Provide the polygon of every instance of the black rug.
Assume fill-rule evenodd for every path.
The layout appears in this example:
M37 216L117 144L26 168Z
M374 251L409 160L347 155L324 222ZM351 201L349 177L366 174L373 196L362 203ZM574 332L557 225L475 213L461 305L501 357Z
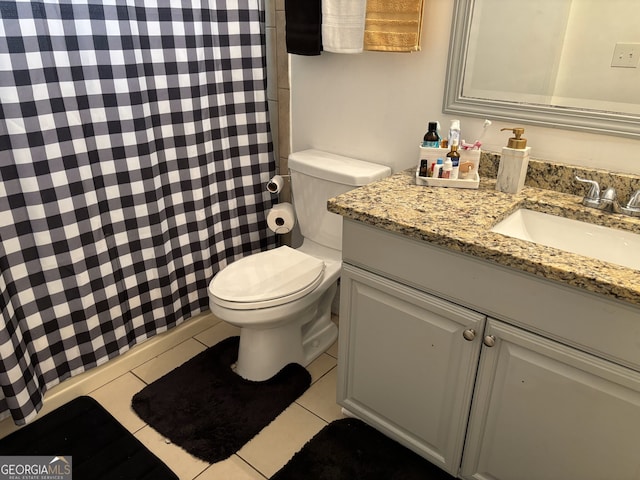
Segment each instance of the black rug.
M177 476L153 454L94 399L84 396L75 399L30 424L0 440L0 455L15 456L33 455L54 457L71 456L71 472L74 480L126 480L178 480Z
M270 480L447 480L456 479L428 461L359 420L350 418L335 421L326 426L315 436L281 469L272 476Z
M233 454L271 422L309 387L311 378L307 370L298 364L289 364L269 380L258 382L244 380L230 369L237 359L239 337L231 337L206 350L145 388L134 396L132 406L136 413L158 432L193 455L211 463L225 459Z

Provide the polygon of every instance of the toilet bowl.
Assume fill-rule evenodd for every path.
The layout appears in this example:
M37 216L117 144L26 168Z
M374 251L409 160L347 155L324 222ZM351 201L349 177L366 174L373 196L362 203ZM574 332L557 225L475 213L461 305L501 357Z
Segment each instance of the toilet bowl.
M251 262L235 262L216 276L209 286L210 309L215 316L241 329L238 359L234 368L239 375L246 379L259 381L268 379L290 362L306 366L336 341L338 332L337 327L331 320L331 307L337 288L337 281L341 268L340 252L326 251L323 259L305 253L305 248L294 249L284 246L247 257ZM237 284L248 286L243 292L234 292L234 287L228 288L228 278L246 280ZM317 254L323 249L319 245L312 249ZM260 285L266 287L261 292Z
M238 359L234 367L236 373L248 380L259 381L269 379L290 362L306 366L335 342L339 330L331 318L331 309L341 269L341 217L326 211L326 201L331 197L391 174L387 167L314 150L292 153L289 158L292 180L292 190L296 214L304 240L301 246L295 249L284 246L245 257L229 265L214 276L209 285L210 309L216 317L240 328L240 339Z

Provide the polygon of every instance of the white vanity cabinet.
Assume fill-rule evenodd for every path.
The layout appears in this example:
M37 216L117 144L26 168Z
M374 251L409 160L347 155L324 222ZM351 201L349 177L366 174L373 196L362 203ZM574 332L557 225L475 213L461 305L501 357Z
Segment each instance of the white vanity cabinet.
M338 401L343 407L453 475L468 479L497 480L640 479L640 308L553 282L346 219L343 236L344 269L341 282L340 333L338 372Z
M375 425L450 473L456 474L459 466L485 317L474 312L346 264L341 277L341 292L340 351L338 396L342 405L357 416Z
M639 479L640 474L640 374L507 324L491 319L487 323L469 424L460 476L466 479L569 480Z

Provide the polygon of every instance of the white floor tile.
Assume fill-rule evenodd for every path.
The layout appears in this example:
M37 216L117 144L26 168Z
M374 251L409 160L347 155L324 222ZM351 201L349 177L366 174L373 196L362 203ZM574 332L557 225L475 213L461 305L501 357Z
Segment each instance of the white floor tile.
M330 372L325 375L312 385L296 402L302 406L320 417L327 422L330 422L344 417L341 411L341 407L336 403L336 392L337 368L333 368Z
M96 400L120 422L128 430L133 433L140 429L146 425L144 421L138 417L131 407L131 403L132 397L147 385L131 373L128 373L91 392L90 396Z
M322 354L310 364L307 367L307 369L311 375L313 384L315 382L336 366L337 362L335 358L331 356L326 354Z
M188 360L206 349L205 345L193 339L190 339L184 342L141 365L131 370L135 375L148 384L158 379L184 363Z
M211 466L194 480L265 480L265 477L258 472L236 455L232 455L229 459L216 463Z
M194 336L195 339L210 347L231 336L238 336L240 333L240 329L225 322L221 321L210 328Z
M210 464L194 457L178 446L170 443L156 431L150 427L146 426L134 434L145 446L159 458L182 480L188 480L193 479L205 470Z
M269 425L240 450L237 455L251 465L263 475L268 478L280 469L309 440L327 424L315 415L294 403Z

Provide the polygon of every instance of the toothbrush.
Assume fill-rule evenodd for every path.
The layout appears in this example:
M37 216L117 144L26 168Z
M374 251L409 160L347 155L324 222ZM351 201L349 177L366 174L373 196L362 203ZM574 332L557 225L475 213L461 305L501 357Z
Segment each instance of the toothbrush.
M484 136L487 130L487 128L493 123L489 120L487 118L484 122L483 126L483 130L479 138L472 144L467 144L463 139L462 144L462 149L466 150L479 149L480 149L482 144L481 140Z

